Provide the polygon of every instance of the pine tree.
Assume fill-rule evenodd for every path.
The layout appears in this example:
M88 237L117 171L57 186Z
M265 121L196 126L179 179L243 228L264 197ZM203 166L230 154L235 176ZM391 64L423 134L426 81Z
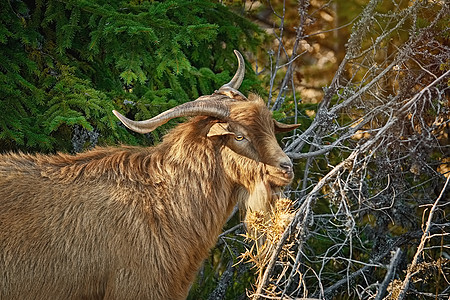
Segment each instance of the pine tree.
M74 151L75 144L81 141L76 137L90 135L91 139L81 138L87 148L97 143L103 144L120 142L136 144L148 144L159 139L164 127L146 137L132 134L119 125L110 110L117 109L126 113L130 118L143 119L149 118L171 107L209 93L232 77L236 64L232 49L253 52L263 39L263 34L255 25L218 3L207 1L94 1L90 0L72 1L38 0L34 1L10 0L0 0L0 82L1 92L0 111L0 151L18 149L28 151ZM243 91L256 88L256 77L250 70L243 85Z

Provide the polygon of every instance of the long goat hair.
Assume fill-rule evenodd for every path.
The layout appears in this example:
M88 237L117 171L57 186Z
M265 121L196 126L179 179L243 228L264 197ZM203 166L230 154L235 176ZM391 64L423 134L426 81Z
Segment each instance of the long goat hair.
M233 79L211 95L180 105L146 121L132 121L114 111L123 124L132 130L142 133L149 132L171 119L186 116L194 117L170 131L159 145L152 147L104 147L74 155L60 153L52 155L13 153L0 155L0 299L185 299L199 267L208 254L229 215L239 199L244 201L263 184L268 191L288 185L293 177L292 163L277 143L274 132L290 130L298 126L278 123L272 119L271 113L258 96L245 97L237 90L242 82L245 70L243 58L239 52L235 51L239 63L238 70Z

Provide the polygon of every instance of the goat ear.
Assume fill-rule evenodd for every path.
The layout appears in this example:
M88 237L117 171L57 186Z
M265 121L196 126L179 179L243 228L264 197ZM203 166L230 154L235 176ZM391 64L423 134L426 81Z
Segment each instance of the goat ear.
M227 129L228 127L228 123L216 123L212 125L207 135L207 137L221 136L228 135L235 135Z
M276 133L287 132L295 129L301 125L302 124L284 124L279 122L275 120L273 120L274 124L275 130Z

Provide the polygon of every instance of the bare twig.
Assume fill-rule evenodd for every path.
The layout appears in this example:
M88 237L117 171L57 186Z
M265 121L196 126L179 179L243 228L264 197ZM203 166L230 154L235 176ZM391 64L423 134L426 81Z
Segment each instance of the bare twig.
M446 180L445 184L436 200L430 210L426 224L420 243L412 261L408 268L408 270L404 280L403 281L400 293L397 298L397 300L402 300L405 296L408 290L411 278L415 272L415 270L420 255L421 257L426 242L430 239L430 229L432 225L432 220L439 201L440 201L442 197L445 192L450 179L450 175Z
M416 214L416 206L431 207L434 200L449 169L448 152L449 117L448 94L450 50L439 33L450 8L445 2L414 1L407 5L400 5L397 1L371 0L353 27L353 31L346 45L346 52L328 88L324 88L324 96L309 127L303 131L299 130L286 139L285 152L293 159L305 159L297 162L301 179L294 183L288 194L296 198L296 212L277 244L273 245L258 278L253 299L272 298L293 299L311 294L320 298L331 298L335 292L346 290L362 299L382 299L394 277L402 259L411 259L404 249L423 235L419 229L420 219ZM287 70L277 88L281 87L275 100L271 97L270 105L274 108L293 99L296 114L304 103L297 103L293 73L295 66L311 54L299 55L299 44L313 36L302 21L312 17L307 10L301 10L299 26L289 45L282 44L293 30L277 30L278 52L271 75L271 92L275 86L275 72ZM441 245L431 245L420 249L441 258L448 257L449 216L436 213L448 207L439 202L435 206L435 220L429 227L428 239L442 237ZM376 266L380 268L394 250L394 255L384 277L378 272L367 272ZM333 7L333 1L324 0L314 14L324 7ZM392 5L392 9L384 13L377 11L383 5ZM315 28L312 32L336 32L326 28ZM277 15L285 26L286 10ZM431 291L416 291L409 287L409 291L421 295ZM285 255L285 247L290 247L290 255ZM399 231L407 231L396 240ZM309 2L300 0L299 7Z
M397 248L395 252L394 252L386 274L383 281L380 286L376 295L375 300L382 300L386 291L387 288L393 277L395 273L396 268L400 260L399 260L401 253L401 252L400 248Z

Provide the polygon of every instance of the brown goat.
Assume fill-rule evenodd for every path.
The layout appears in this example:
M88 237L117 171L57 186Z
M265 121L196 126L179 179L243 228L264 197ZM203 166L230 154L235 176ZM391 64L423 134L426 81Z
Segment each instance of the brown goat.
M237 52L239 63L238 71L231 81L213 94L171 109L150 120L138 122L132 121L114 112L127 127L141 133L148 132L172 118L187 116L195 117L171 130L159 145L150 148L124 147L99 148L73 156L60 153L53 155L3 154L0 159L0 299L184 299L199 267L211 248L238 199L246 199L263 182L268 189L287 185L293 178L292 164L277 143L274 132L294 129L296 125L283 125L273 120L270 112L258 96L248 99L237 91L242 81L244 69L242 56Z

